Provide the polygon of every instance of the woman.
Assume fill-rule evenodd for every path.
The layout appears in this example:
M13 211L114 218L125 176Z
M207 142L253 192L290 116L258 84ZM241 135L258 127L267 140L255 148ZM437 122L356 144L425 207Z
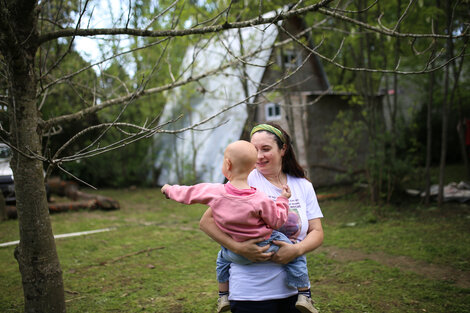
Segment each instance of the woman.
M225 247L255 262L264 262L248 265L231 264L230 273L230 304L232 312L255 313L261 312L280 313L300 312L295 308L297 297L297 290L287 286L285 273L282 265L319 247L323 241L323 232L320 218L323 218L312 184L306 179L304 171L296 160L289 135L278 125L270 123L255 126L251 133L251 141L256 147L258 154L256 167L249 176L248 181L250 185L264 192L271 198L275 199L282 191L282 186L286 184L290 187L292 195L289 201L289 214L288 221L280 230L292 240L293 244L281 242L273 242L281 248L274 254L265 252L269 247L260 247L255 244L264 238L255 239L242 242L237 242L220 230L213 221L210 207L202 217L200 224L201 229L213 239Z

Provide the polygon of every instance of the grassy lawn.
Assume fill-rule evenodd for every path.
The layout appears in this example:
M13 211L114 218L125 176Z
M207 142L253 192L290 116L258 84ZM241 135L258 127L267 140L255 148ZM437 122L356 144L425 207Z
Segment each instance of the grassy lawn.
M217 289L215 277L215 260L219 246L199 230L198 223L205 206L185 206L164 199L157 188L132 190L100 190L99 193L112 197L120 201L121 209L117 211L85 211L55 214L51 215L54 234L59 234L113 227L111 231L84 236L57 239L56 243L62 266L68 312L215 312ZM372 207L365 203L361 194L352 193L339 198L320 202L325 217L323 221L325 233L324 247L307 255L313 295L320 312L470 312L470 287L457 284L451 277L437 278L409 267L406 271L399 265L380 261L386 259L399 260L404 258L418 269L424 264L451 269L467 277L470 272L470 206L454 204L439 208L435 207L427 208L412 200L403 205ZM23 312L21 280L12 247L0 248L0 312ZM18 240L18 225L16 220L0 223L0 242ZM347 251L355 251L370 257L350 258ZM331 250L344 254L343 259L332 256Z

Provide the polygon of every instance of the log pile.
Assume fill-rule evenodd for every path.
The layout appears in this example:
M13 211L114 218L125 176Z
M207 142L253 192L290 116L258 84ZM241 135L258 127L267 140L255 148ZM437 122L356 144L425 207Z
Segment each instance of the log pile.
M87 193L80 191L77 183L70 181L64 181L59 178L50 178L47 183L48 189L51 194L71 199L73 201L56 203L50 202L48 204L50 213L84 210L116 210L120 208L119 202L111 198L99 195ZM0 217L4 217L7 219L13 219L17 217L16 206L5 206L3 210L0 205Z
M98 195L85 193L80 191L77 184L71 181L63 181L58 178L53 178L48 181L49 191L53 194L66 197L74 201L72 202L53 204L49 204L49 210L55 212L85 209L89 209L114 210L119 209L119 202L111 198Z

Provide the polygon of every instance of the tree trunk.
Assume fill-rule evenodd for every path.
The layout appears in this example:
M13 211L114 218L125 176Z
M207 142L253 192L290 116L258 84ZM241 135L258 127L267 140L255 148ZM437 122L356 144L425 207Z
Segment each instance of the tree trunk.
M425 174L425 204L428 205L430 204L430 195L431 181L430 172L432 160L432 116L433 98L433 93L435 82L435 73L436 72L432 71L429 76L429 98L427 102L426 130L426 155ZM433 18L436 29L439 29L439 19L437 14L434 20ZM440 0L436 0L436 7L440 9ZM432 69L434 66L434 62L432 61L430 65ZM435 50L432 54L433 59L435 55Z
M434 80L435 82L434 75L434 71L429 74L429 98L427 102L426 131L426 154L425 177L425 204L428 205L430 204L430 192L431 182L430 175L432 144L432 112L433 100ZM433 64L430 65L433 66Z
M459 138L460 147L462 156L462 160L464 163L466 176L466 180L470 180L470 175L469 160L467 150L465 134L466 124L466 118L464 115L464 110L462 104L462 99L463 98L459 97L458 106L458 114L457 131ZM454 100L458 91L459 80L463 67L464 61L464 57L463 55L457 68L456 62L452 62L453 68L454 79L454 83L450 99L451 99L450 103L454 103ZM452 48L450 52L451 56L454 57L454 46L451 41Z
M39 120L36 97L36 82L34 60L37 49L37 14L36 9L37 1L3 1L0 6L0 48L6 65L7 79L9 86L10 99L8 105L11 138L10 142L14 148L11 164L15 180L15 187L19 225L20 242L15 251L15 257L18 262L22 280L25 304L25 312L65 312L65 306L62 273L54 241L49 215L44 181L42 161L32 156L41 156L41 134L38 128Z
M8 219L6 205L4 197L2 192L0 190L0 221L4 221Z
M255 125L256 111L256 107L253 103L257 99L252 99L252 102L246 101L247 118L240 136L240 140L241 139L250 141L250 134L251 130ZM242 72L240 77L240 81L242 85L245 99L249 97L249 91L247 78L246 65L245 63L241 63L240 65ZM238 37L240 44L240 55L244 55L245 53L243 37L242 38L241 30L238 30Z
M439 181L438 204L440 207L443 203L444 197L444 183L445 171L446 159L448 123L449 91L449 78L450 66L448 63L445 67L444 90L443 102L442 107L442 123L441 146L440 164L439 171ZM452 33L452 12L451 5L448 1L446 4L447 28L447 33L450 34ZM451 53L450 51L452 48L452 38L450 37L448 38L446 47L447 51L446 55L450 57Z
M15 188L17 199L17 208L20 232L20 242L15 252L22 278L25 303L25 312L65 312L64 292L63 288L62 273L55 245L50 221L45 189L43 181L42 162L35 160L31 160L14 153L16 172L14 169L15 183ZM24 137L27 133L32 133L26 130L18 132L19 142L25 142ZM29 140L30 147L34 145L34 140ZM23 123L18 121L19 126Z
M466 122L464 117L460 110L459 111L459 118L456 130L459 138L459 142L461 153L462 160L464 164L465 169L466 177L465 179L468 181L470 177L469 166L469 162L468 158L466 142L465 133Z
M447 65L445 71L444 96L442 107L442 121L441 144L440 162L439 173L439 182L438 203L439 207L443 204L444 194L444 183L445 171L446 159L447 139L448 111L447 107L448 107L447 103L448 99L448 87L449 65Z

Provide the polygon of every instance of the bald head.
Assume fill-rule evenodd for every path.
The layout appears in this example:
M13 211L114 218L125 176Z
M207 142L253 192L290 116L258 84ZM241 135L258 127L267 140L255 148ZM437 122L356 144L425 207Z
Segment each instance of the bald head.
M241 140L232 143L228 145L223 156L227 159L229 159L232 165L232 171L240 173L247 172L249 173L254 167L257 160L257 151L254 145L247 141Z

